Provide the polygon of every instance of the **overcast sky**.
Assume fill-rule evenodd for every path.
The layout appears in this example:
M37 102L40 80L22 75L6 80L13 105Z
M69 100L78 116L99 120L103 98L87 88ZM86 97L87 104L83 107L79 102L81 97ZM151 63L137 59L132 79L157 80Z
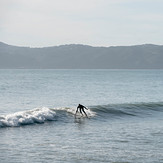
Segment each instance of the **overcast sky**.
M22 46L41 47L68 44L85 44L95 46L108 46L131 45L151 43L163 45L163 0L0 0L0 41L14 45Z

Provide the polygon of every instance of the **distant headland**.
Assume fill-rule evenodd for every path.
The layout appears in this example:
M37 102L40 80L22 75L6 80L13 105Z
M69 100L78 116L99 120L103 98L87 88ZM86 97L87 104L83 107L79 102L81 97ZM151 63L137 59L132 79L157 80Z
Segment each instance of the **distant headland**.
M149 44L129 46L122 46L100 47L94 47L86 45L75 44L56 46L51 47L35 48L14 46L10 45L0 42L0 69L163 69L163 45L157 45Z

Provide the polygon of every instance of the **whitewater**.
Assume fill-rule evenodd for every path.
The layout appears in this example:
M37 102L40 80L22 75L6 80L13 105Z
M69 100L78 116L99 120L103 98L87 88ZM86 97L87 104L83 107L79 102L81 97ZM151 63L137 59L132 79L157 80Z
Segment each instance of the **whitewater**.
M1 136L0 147L0 159L2 163L33 162L75 163L77 162L81 163L88 162L93 163L97 162L140 163L144 162L153 163L159 163L163 162L163 86L163 70L0 70L0 132ZM80 115L80 112L75 117L76 108L80 102L88 108L86 111L88 117Z

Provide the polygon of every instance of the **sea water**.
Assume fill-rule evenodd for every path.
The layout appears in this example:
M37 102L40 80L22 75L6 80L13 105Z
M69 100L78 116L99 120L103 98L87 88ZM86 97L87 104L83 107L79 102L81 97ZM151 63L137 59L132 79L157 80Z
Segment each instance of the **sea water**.
M5 163L16 163L33 162L38 163L42 162L47 163L51 162L58 163L83 163L87 162L94 163L104 162L119 163L163 163L163 70L0 70L0 158L0 162ZM78 113L77 117L75 117L76 107L80 103L89 108L86 111L88 117L82 116Z

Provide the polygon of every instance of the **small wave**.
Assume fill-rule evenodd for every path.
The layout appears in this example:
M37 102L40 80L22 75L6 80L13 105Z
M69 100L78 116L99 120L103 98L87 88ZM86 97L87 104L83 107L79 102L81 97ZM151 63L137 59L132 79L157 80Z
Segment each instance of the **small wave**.
M69 121L74 116L76 112L76 108L75 107L69 108L65 107L61 108L48 108L44 107L42 108L38 108L31 110L19 112L11 114L5 115L0 116L0 127L13 127L32 124L37 123L43 123L46 121L57 121L59 120L65 122ZM85 110L89 118L94 117L95 117L99 118L103 120L107 120L109 116L109 118L120 117L132 116L133 117L144 117L142 118L149 116L154 115L154 113L158 113L162 112L163 114L163 102L159 102L161 103L141 103L129 104L131 103L123 104L114 104L104 105L92 106L87 110ZM80 115L81 116L79 112L78 115Z

